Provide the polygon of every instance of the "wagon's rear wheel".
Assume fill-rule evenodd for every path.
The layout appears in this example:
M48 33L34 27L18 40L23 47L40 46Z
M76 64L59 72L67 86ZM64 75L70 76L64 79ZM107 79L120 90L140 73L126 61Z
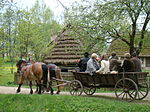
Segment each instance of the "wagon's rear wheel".
M97 88L89 87L84 87L84 89L83 90L86 95L93 95L95 93L96 89Z
M128 78L126 78L118 80L115 86L115 93L116 97L120 99L128 101L126 100L135 100L137 95L138 90L137 85L133 80Z
M139 100L140 100L144 98L148 95L148 84L145 82L141 83L138 85L138 93L136 99Z
M80 81L76 80L74 80L70 82L70 86L69 87L71 96L72 95L76 95L80 96L81 95L83 91L83 87Z

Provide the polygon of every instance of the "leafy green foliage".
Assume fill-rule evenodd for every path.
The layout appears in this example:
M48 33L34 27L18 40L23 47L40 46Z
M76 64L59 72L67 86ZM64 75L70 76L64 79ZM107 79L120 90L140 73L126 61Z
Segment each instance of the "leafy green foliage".
M15 57L22 58L28 58L31 53L36 60L36 61L40 61L43 57L45 53L46 50L47 52L47 47L51 41L51 37L52 35L56 35L60 29L60 25L54 20L52 11L47 7L46 6L43 1L39 1L41 2L37 1L33 7L29 10L22 10L12 5L9 6L4 8L2 14L0 14L2 18L0 18L0 44L0 52L2 53L1 58L3 55L3 58L7 55L13 63ZM4 3L6 2L4 1L3 1ZM1 4L1 0L0 2Z
M95 51L97 51L93 48L98 47L98 49L101 49L107 45L106 43L108 43L115 39L119 39L124 42L129 46L130 52L130 53L137 52L138 55L141 51L144 44L146 33L147 33L150 14L150 10L148 10L149 5L150 5L148 1L146 0L135 0L137 1L129 0L115 0L111 1L103 0L100 1L96 0L91 1L87 0L82 0L82 3L78 3L74 4L70 10L66 13L66 21L70 23L74 28L76 32L78 32L79 36L82 35L82 39L86 41L87 42L82 45L89 47Z

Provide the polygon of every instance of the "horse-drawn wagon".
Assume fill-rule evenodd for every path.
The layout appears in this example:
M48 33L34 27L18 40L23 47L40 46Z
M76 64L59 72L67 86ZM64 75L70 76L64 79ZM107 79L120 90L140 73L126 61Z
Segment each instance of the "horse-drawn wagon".
M88 95L91 95L95 93L96 89L105 88L114 88L115 94L117 98L125 100L136 100L134 99L140 100L144 98L148 95L148 84L146 80L147 78L148 72L125 72L114 74L109 73L105 74L95 73L92 75L88 74L90 73L78 72L73 72L75 80L70 83L70 91L71 95L81 95L83 92Z

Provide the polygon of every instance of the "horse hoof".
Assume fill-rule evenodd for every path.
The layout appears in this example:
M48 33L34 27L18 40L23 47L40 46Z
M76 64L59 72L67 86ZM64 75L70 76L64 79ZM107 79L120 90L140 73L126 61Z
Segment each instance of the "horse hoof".
M38 94L41 94L41 92L38 92Z
M47 89L46 92L49 92L51 90Z
M56 94L59 94L61 92L56 92Z
M51 93L52 96L54 93Z
M33 94L33 91L30 91L30 94Z
M61 91L57 91L56 94L59 94L60 92Z
M17 89L16 93L19 93L20 91L21 90Z

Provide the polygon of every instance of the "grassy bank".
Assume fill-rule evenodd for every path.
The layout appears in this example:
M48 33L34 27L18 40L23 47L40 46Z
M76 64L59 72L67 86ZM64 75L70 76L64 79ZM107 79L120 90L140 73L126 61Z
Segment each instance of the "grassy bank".
M1 102L0 103L0 112L150 112L150 105L145 105L130 103L126 102L114 101L100 98L96 98L73 96L47 95L0 95Z

